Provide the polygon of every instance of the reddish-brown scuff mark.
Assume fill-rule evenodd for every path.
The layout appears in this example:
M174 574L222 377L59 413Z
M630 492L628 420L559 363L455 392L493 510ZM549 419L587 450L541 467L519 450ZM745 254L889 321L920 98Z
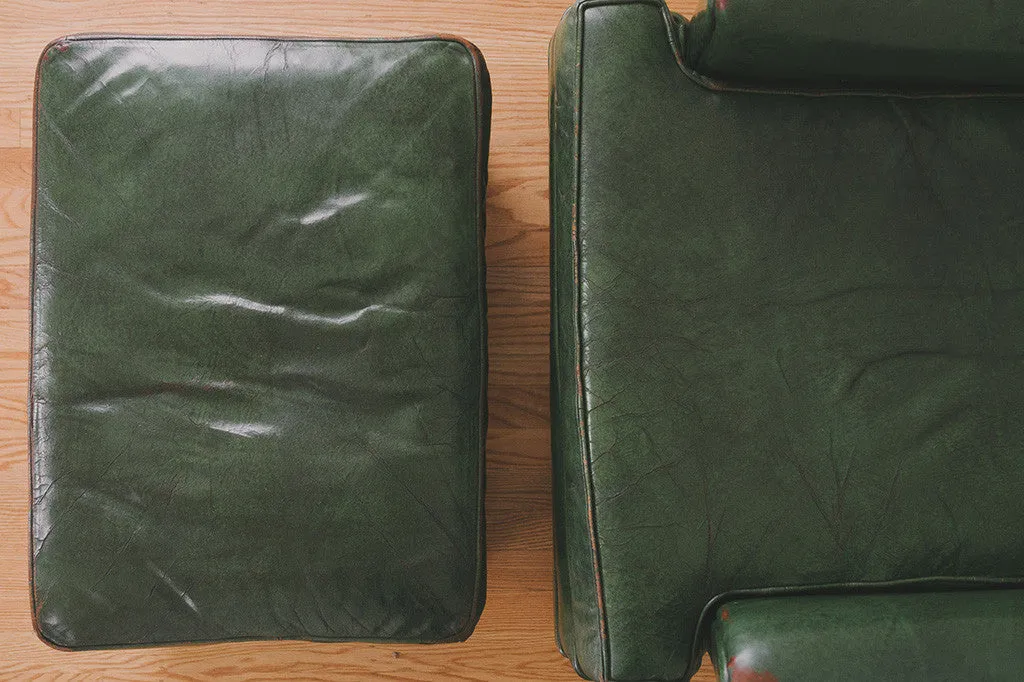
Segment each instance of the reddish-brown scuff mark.
M729 658L728 667L729 673L728 678L730 682L779 682L778 678L769 672L765 671L758 671L754 669L736 665L736 657Z
M723 609L721 613L721 619L724 623L725 622L729 620L729 612L727 609Z
M716 0L716 9L719 11L723 11L727 8L728 0Z

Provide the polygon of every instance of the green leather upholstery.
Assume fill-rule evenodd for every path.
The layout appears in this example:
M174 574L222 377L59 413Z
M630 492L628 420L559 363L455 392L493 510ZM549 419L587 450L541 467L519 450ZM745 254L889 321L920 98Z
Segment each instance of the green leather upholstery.
M963 682L967 680L1019 680L1024 667L1024 590L933 592L877 595L781 597L731 601L719 608L710 629L712 658L722 682L777 682L819 680L854 682L862 680L898 680L902 682Z
M759 80L752 90L709 81L685 61L685 24L656 0L582 0L568 11L552 44L553 430L558 631L561 648L584 677L607 680L688 680L701 661L706 605L733 595L909 586L1020 585L1024 580L1024 246L1024 100L1014 92L928 96L884 88L827 94Z
M994 0L984 3L960 3L947 0L853 0L822 2L815 0L710 0L708 8L686 26L686 62L698 73L727 80L811 83L826 86L885 84L897 89L924 86L958 86L976 90L984 86L1024 86L1024 14L1015 0Z
M33 600L38 634L56 646L78 648L257 638L431 642L464 639L473 629L484 601L482 489L486 366L482 239L490 96L483 62L474 47L449 39L374 41L183 38L81 37L56 41L40 59L37 94L31 415Z

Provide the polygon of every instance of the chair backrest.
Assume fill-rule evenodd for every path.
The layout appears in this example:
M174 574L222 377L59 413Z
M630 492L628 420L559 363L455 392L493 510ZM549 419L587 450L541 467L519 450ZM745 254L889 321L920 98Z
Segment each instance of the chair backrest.
M715 78L838 85L886 84L904 86L1024 86L1024 4L1010 0L969 3L944 0L711 0L708 8L687 25L685 52L687 63L699 72Z

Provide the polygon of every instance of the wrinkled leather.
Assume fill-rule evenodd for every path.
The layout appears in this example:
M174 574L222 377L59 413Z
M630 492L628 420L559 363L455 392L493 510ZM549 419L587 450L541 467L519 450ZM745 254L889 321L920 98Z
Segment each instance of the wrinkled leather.
M999 590L971 592L932 592L901 594L786 597L732 601L722 605L710 627L712 660L722 682L856 682L862 680L898 680L902 682L961 682L968 680L1019 682L1024 664L1024 590Z
M683 65L678 26L661 1L584 0L569 10L552 44L552 387L558 636L562 649L585 678L615 680L686 680L700 663L701 613L712 600L732 593L889 585L917 582L1020 584L1024 573L1024 309L1024 192L1024 100L1014 96L908 97L884 90L854 95L711 89Z
M485 69L476 48L449 38L378 41L80 37L58 41L45 50L38 73L31 404L33 601L38 632L56 646L78 648L253 638L433 642L466 638L477 620L484 601L482 489L486 367L482 230L490 99Z
M968 4L937 0L892 1L888 0L851 0L824 2L816 0L709 0L708 7L687 25L686 60L699 73L729 81L757 82L765 80L830 86L887 84L896 87L960 86L975 89L985 86L1024 86L1024 10L1016 0L998 0Z

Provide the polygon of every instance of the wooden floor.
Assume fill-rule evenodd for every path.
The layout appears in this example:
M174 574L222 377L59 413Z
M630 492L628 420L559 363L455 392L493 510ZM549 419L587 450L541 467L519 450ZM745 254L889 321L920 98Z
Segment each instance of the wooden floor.
M4 0L0 5L0 428L0 679L91 680L165 679L468 680L578 680L556 649L553 636L548 381L548 227L547 42L569 0L118 0ZM490 339L490 428L487 481L488 596L483 618L468 643L432 647L274 643L210 645L94 653L69 653L52 650L35 638L30 619L28 585L28 480L26 404L27 390L32 91L35 64L43 45L57 36L86 32L259 34L362 37L452 33L476 42L489 64L494 90L487 239ZM671 9L690 15L702 0L670 0ZM697 680L714 680L707 662Z

